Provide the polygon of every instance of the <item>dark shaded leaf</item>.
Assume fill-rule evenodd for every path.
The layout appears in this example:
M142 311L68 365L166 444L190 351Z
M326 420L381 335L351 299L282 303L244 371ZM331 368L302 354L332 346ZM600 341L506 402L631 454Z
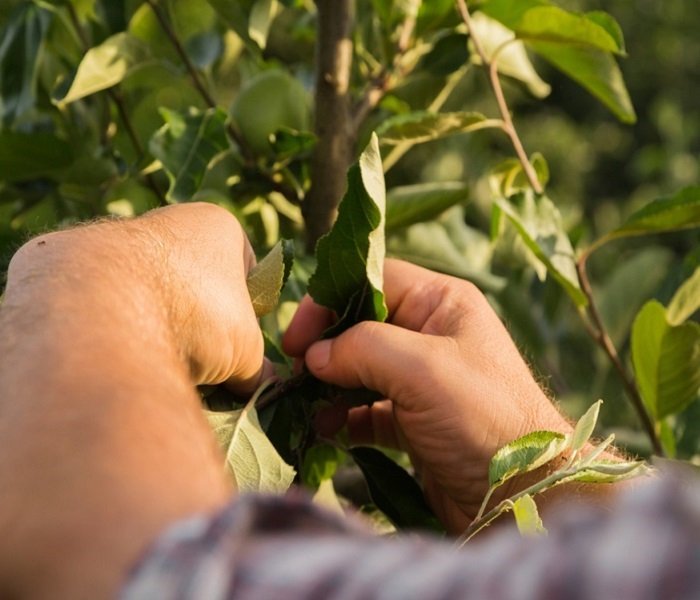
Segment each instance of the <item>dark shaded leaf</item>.
M416 529L442 533L444 530L426 502L421 489L417 482L401 467L378 450L368 447L355 447L350 450L351 455L362 471L366 479L371 497L376 506L387 516L398 529Z
M171 202L182 202L189 201L199 189L209 164L215 156L229 147L225 124L227 116L222 109L210 109L203 112L193 109L186 114L180 113L163 108L160 112L167 123L153 135L149 145L150 152L160 160L170 179L170 188L166 198Z
M316 250L317 267L309 281L308 292L316 302L335 311L346 328L362 320L382 321L388 316L383 291L383 266L385 251L384 229L385 195L383 174L377 139L373 134L372 139L357 163L352 166L348 173L348 188L339 208L337 219L331 231L319 240Z

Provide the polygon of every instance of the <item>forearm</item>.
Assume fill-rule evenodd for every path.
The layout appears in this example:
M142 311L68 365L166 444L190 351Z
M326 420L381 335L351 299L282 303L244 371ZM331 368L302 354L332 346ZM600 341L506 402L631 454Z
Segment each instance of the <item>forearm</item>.
M111 237L112 226L105 225L82 237L79 244L68 234L55 234L30 243L13 261L5 300L0 312L0 356L4 357L0 366L0 525L0 595L102 596L115 589L125 570L154 536L173 519L222 504L229 491L214 444L201 418L188 367L177 349L153 272L155 256L134 256Z

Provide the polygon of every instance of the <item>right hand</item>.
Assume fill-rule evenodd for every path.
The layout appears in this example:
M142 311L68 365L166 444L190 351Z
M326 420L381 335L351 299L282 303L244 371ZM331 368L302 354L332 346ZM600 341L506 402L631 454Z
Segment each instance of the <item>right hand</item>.
M461 533L474 518L488 488L488 463L495 452L503 445L530 431L544 428L567 432L572 429L541 390L506 330L482 293L469 282L432 272L401 261L385 261L385 292L390 314L388 323L361 322L334 339L317 341L323 330L333 321L332 313L305 297L284 338L284 350L292 356L303 357L310 372L323 381L347 388L367 387L380 393L389 400L350 410L346 418L351 441L399 448L408 452L422 478L427 499L450 532Z

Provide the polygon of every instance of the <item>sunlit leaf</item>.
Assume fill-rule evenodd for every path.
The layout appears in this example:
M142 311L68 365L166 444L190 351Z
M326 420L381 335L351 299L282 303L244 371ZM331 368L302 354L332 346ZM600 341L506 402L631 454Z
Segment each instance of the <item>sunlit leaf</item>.
M577 451L583 448L590 438L597 422L602 400L597 400L578 421L571 437L571 450Z
M261 428L255 407L256 395L243 409L227 412L204 412L219 444L226 456L226 467L235 479L238 492L282 493L288 489L295 477L295 470L283 461Z
M308 292L316 302L335 311L339 317L345 316L344 322L347 327L361 320L385 320L387 313L383 291L383 266L385 251L384 229L386 200L382 167L377 138L373 135L369 144L356 163L348 171L348 189L340 204L337 219L331 231L319 240L316 250L317 268L309 281Z
M345 516L345 512L336 492L333 483L332 479L324 479L319 485L312 498L312 501L325 509L341 516Z
M570 12L543 0L490 0L479 7L485 14L497 20L515 33L519 39L557 42L561 45L568 44L589 46L605 52L621 53L624 45L618 27L614 30L616 23L612 17L603 12L584 14Z
M647 475L650 471L648 466L642 461L619 462L609 461L599 461L591 464L573 475L562 480L558 483L570 483L574 482L592 484L613 483L632 478Z
M516 475L533 470L545 464L560 455L568 445L568 438L561 433L549 431L536 431L515 440L498 450L491 460L489 466L489 485L500 484Z
M280 240L273 248L249 273L247 279L247 287L256 316L260 317L274 310L278 305L282 289L290 273L293 261L294 249L292 240Z
M547 532L543 524L538 511L537 506L532 496L527 494L517 499L513 505L513 512L519 532L524 536L532 536L546 534Z
M303 483L309 488L313 490L319 488L323 482L331 479L335 473L338 467L346 457L346 454L335 447L328 444L320 444L310 448L305 454L301 470Z
M698 267L690 278L686 280L676 292L673 297L667 309L667 318L670 325L679 325L691 317L694 313L700 309L700 267Z
M680 412L696 399L700 390L700 325L690 322L675 326L670 325L666 316L666 309L658 302L653 300L646 303L637 316L633 324L631 341L633 363L641 395L647 408L653 417L660 420L669 415Z
M525 172L521 162L515 158L511 158L503 161L491 170L489 174L490 182L495 194L505 197L509 197L520 191L531 189L531 184ZM547 184L550 176L549 167L545 159L541 153L534 153L529 159L537 175L537 179L544 189Z
M419 529L442 533L443 529L424 499L423 493L416 481L401 467L377 449L366 447L355 447L350 450L351 455L364 474L372 500L375 504L392 522L399 529Z
M563 228L559 211L548 197L541 195L536 195L531 191L526 191L508 199L501 199L497 201L499 208L515 227L526 245L546 267L548 272L556 279L578 306L586 306L587 300L580 288L575 263L574 251L570 241Z
M122 82L133 69L143 63L148 57L147 47L139 40L128 33L121 32L107 39L100 45L90 49L81 61L75 76L67 92L61 97L55 97L53 101L64 105L112 87Z
M267 38L271 23L277 11L278 5L276 0L257 0L253 5L250 14L248 28L250 38L264 51L267 43Z
M472 23L473 33L480 41L487 58L490 61L496 60L498 72L521 82L525 85L533 96L540 98L548 96L551 90L550 86L538 76L528 56L523 42L516 40L515 34L509 29L497 21L482 13L477 13L472 16ZM472 51L471 58L474 63L480 64L480 56Z
M225 126L226 114L222 109L209 109L203 112L193 109L186 114L162 108L160 112L167 123L153 135L149 145L150 152L160 160L168 175L170 182L170 186L167 197L170 202L184 202L190 200L199 189L209 164L215 156L229 147Z
M655 200L631 215L623 225L605 237L605 241L623 237L667 232L700 227L700 186L692 186L684 189L672 196Z
M404 142L421 143L460 133L472 132L477 130L496 126L500 121L489 120L480 113L468 112L434 113L419 111L392 117L383 122L377 133L382 144L399 144Z

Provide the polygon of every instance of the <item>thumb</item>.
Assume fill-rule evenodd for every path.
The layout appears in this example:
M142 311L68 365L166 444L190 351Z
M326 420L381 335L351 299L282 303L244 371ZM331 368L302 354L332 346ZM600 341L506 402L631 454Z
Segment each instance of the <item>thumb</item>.
M306 364L313 375L326 382L350 389L364 387L376 391L400 404L405 390L415 388L416 383L424 383L428 359L434 352L433 346L425 335L389 324L366 321L354 326L336 338L317 342L308 349L305 356Z

